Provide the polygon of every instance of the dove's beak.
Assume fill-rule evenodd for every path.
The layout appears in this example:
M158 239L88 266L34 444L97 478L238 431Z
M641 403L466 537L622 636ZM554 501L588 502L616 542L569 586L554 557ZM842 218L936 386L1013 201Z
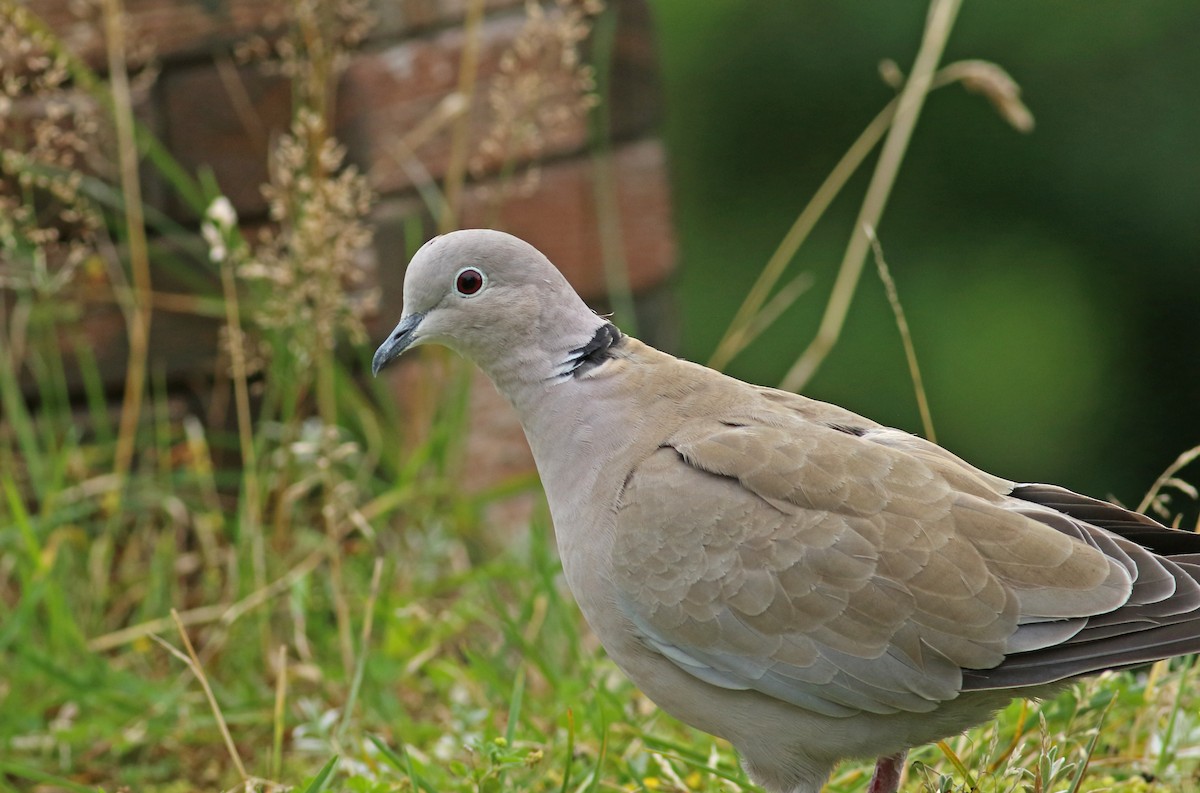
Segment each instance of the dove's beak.
M404 316L389 337L379 347L372 358L372 373L377 376L384 367L414 343L415 339L415 331L426 314L418 313Z

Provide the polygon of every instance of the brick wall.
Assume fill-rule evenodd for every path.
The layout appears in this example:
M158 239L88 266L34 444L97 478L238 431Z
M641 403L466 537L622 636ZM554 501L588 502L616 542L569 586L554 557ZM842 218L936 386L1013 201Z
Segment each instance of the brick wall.
M650 293L665 282L675 260L664 152L655 128L660 105L650 15L644 0L608 0L616 27L610 54L609 141L604 155L596 154L586 121L577 117L548 130L537 153L538 175L531 189L495 200L502 162L476 156L463 200L460 225L498 227L522 236L546 252L590 301L604 301L604 257L623 262L635 293ZM281 0L126 0L127 33L133 53L151 53L159 73L152 88L138 99L137 114L188 170L210 169L246 224L262 223L266 207L260 186L266 182L269 142L288 127L292 111L290 79L231 57L236 46L254 36L270 37L281 27L290 4ZM375 21L366 40L351 53L336 90L335 135L347 147L349 160L366 172L379 196L375 210L381 312L368 326L376 338L388 332L398 310L405 252L399 230L412 228L411 217L425 214L415 175L438 180L446 174L451 141L448 124L402 155L396 143L430 118L456 89L465 36L463 20L469 0L370 0ZM487 97L503 57L526 22L526 8L520 0L485 0L475 95L467 111L473 150L491 125ZM172 378L210 366L215 346L215 323L165 310L155 315L151 357ZM89 65L102 72L105 62L103 28L98 19L77 17L71 0L31 0L27 5ZM126 353L121 318L98 300L90 321L102 370L114 384L120 381ZM197 221L146 167L144 191L149 203L194 228ZM177 286L170 274L156 273L156 287L169 293Z
M591 302L603 307L606 293L605 262L617 262L628 273L642 336L668 344L672 326L667 280L676 262L664 149L655 129L660 105L651 21L645 0L608 0L614 31L608 64L607 140L596 148L586 118L571 117L546 129L539 140L537 177L527 189L503 191L500 158L477 155L462 200L460 225L498 227L525 238L544 251ZM367 323L374 340L384 337L398 317L403 273L416 217L427 236L434 230L419 189L419 179L439 180L447 172L451 148L449 125L418 135L456 90L466 37L463 24L469 0L369 0L377 22L362 45L351 52L337 86L333 116L336 136L347 148L348 159L368 175L378 196L374 209L376 272L382 294L379 315ZM291 3L280 0L125 0L128 39L134 52L150 50L159 73L152 87L138 96L136 114L188 170L210 169L246 225L268 222L261 185L268 181L268 148L272 139L288 128L293 108L290 79L231 57L238 43L276 31ZM514 416L489 386L481 384L472 393L473 428L468 440L469 488L483 488L533 467ZM212 374L218 322L163 304L155 311L151 342L152 365L173 381ZM520 0L485 0L474 99L468 107L469 147L475 151L494 123L486 100L506 54L526 23L527 11ZM88 64L102 73L106 56L100 20L75 17L71 0L29 0L29 6ZM127 347L123 320L110 301L96 300L88 307L87 336L103 373L115 390L124 374ZM438 364L410 356L387 373L416 437L428 424ZM143 169L146 202L194 230L198 220L158 179L153 168ZM187 291L170 271L154 268L155 288L164 293ZM155 259L183 240L154 239ZM98 291L108 287L102 274L93 283ZM32 103L16 114L40 112Z

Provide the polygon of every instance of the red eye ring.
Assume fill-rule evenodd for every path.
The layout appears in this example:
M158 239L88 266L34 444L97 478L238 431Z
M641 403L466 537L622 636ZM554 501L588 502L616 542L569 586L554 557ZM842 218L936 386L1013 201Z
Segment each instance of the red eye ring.
M456 274L454 281L454 289L460 296L470 297L479 293L486 284L486 277L482 271L473 267L465 267Z

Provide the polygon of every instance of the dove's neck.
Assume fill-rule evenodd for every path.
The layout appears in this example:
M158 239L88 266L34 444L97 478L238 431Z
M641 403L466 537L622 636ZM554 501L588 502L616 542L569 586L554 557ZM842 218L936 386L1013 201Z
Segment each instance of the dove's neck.
M580 302L585 312L576 313L571 322L538 322L525 343L511 346L501 355L478 361L500 392L514 405L526 426L547 410L554 411L548 405L563 387L587 377L612 356L614 349L625 337L613 324L591 312Z
M515 408L529 442L558 525L575 510L574 499L580 494L595 493L606 467L637 437L632 431L640 421L636 389L630 394L630 378L636 368L633 356L645 347L603 319L597 316L591 326L564 333L536 354L527 347L520 361L509 361L490 367L487 374Z

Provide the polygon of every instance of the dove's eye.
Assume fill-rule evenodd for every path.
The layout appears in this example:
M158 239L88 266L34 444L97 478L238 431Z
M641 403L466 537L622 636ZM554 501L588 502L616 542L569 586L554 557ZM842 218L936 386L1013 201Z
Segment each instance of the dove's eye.
M456 274L454 284L455 291L466 298L477 294L484 288L486 281L486 277L481 271L473 267L465 267Z

